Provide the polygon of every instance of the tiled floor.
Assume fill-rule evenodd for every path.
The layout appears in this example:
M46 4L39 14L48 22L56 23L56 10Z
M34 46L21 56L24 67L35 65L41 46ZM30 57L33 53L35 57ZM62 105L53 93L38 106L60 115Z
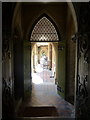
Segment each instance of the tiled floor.
M55 83L55 79L52 71L47 68L48 67L43 67L39 64L38 64L35 69L36 72L34 73L32 73L32 82L37 84L44 83Z
M42 69L42 67L40 67L40 64L36 69L36 73L33 74L33 78L32 91L29 96L28 99L23 102L21 109L22 109L27 106L28 107L40 107L51 106L56 108L58 113L58 117L67 118L72 118L76 117L74 115L74 106L67 102L61 97L59 97L61 96L57 94L57 87L54 82L55 81L53 77L53 79L50 79L51 72L47 69ZM44 80L43 78L44 76Z
M74 118L74 106L67 102L61 97L57 94L57 90L56 87L57 89L56 85L52 84L47 84L49 83L45 84L46 83L37 85L33 84L32 92L30 96L27 101L26 100L23 104L23 107L28 106L30 107L31 106L37 107L38 105L38 107L43 106L41 107L46 106L53 106L57 109L58 113L58 116L61 117L65 118L67 117Z

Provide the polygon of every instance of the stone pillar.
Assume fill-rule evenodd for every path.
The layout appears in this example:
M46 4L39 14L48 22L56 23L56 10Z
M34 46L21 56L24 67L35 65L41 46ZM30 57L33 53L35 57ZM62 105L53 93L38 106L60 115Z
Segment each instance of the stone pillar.
M49 67L50 71L52 68L52 46L49 42L48 47L48 55Z
M36 44L35 45L35 57L34 55L35 67L36 67L38 63L38 48Z
M40 64L40 47L38 47L38 64Z

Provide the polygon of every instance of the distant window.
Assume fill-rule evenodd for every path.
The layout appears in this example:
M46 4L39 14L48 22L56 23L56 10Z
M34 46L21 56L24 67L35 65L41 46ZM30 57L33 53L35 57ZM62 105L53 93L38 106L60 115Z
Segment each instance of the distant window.
M46 42L51 41L51 42L54 41L58 42L59 40L57 32L53 24L45 17L44 17L40 19L37 23L32 31L30 41L33 41L31 42L36 41L41 41L39 42L44 41L48 41Z

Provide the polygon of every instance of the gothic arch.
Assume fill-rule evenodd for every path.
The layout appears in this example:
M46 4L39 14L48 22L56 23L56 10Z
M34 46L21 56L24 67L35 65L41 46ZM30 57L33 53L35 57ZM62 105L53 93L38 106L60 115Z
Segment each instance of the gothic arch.
M29 40L31 41L30 39L32 35L32 33L35 27L38 23L38 22L44 18L48 20L47 21L51 23L53 28L54 28L56 33L58 37L58 40L57 41L53 40L52 41L48 40L49 41L43 41L46 42L59 42L61 40L60 33L56 24L50 16L49 16L45 13L44 13L40 15L34 22L31 29L30 28ZM35 40L34 42L36 42ZM34 41L32 41L32 42L33 42ZM37 42L38 42L38 41L37 40ZM42 41L41 40L41 42L42 42Z

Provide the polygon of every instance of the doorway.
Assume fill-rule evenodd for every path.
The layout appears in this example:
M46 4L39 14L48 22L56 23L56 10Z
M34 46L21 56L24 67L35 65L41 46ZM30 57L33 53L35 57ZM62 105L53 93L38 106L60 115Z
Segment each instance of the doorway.
M32 31L31 32L30 40L31 44L31 64L32 78L32 82L36 84L45 83L50 83L55 84L56 82L57 76L57 72L56 68L57 64L57 60L56 60L58 56L58 52L56 52L55 48L55 44L57 44L58 46L59 38L58 34L57 29L54 25L54 23L51 19L50 17L45 14L44 14L40 16L37 21L33 27Z
M32 82L36 84L46 83L50 83L54 84L56 83L55 79L56 81L56 54L53 43L43 42L38 42L36 43L35 43L32 50L32 54L31 58L32 62Z

